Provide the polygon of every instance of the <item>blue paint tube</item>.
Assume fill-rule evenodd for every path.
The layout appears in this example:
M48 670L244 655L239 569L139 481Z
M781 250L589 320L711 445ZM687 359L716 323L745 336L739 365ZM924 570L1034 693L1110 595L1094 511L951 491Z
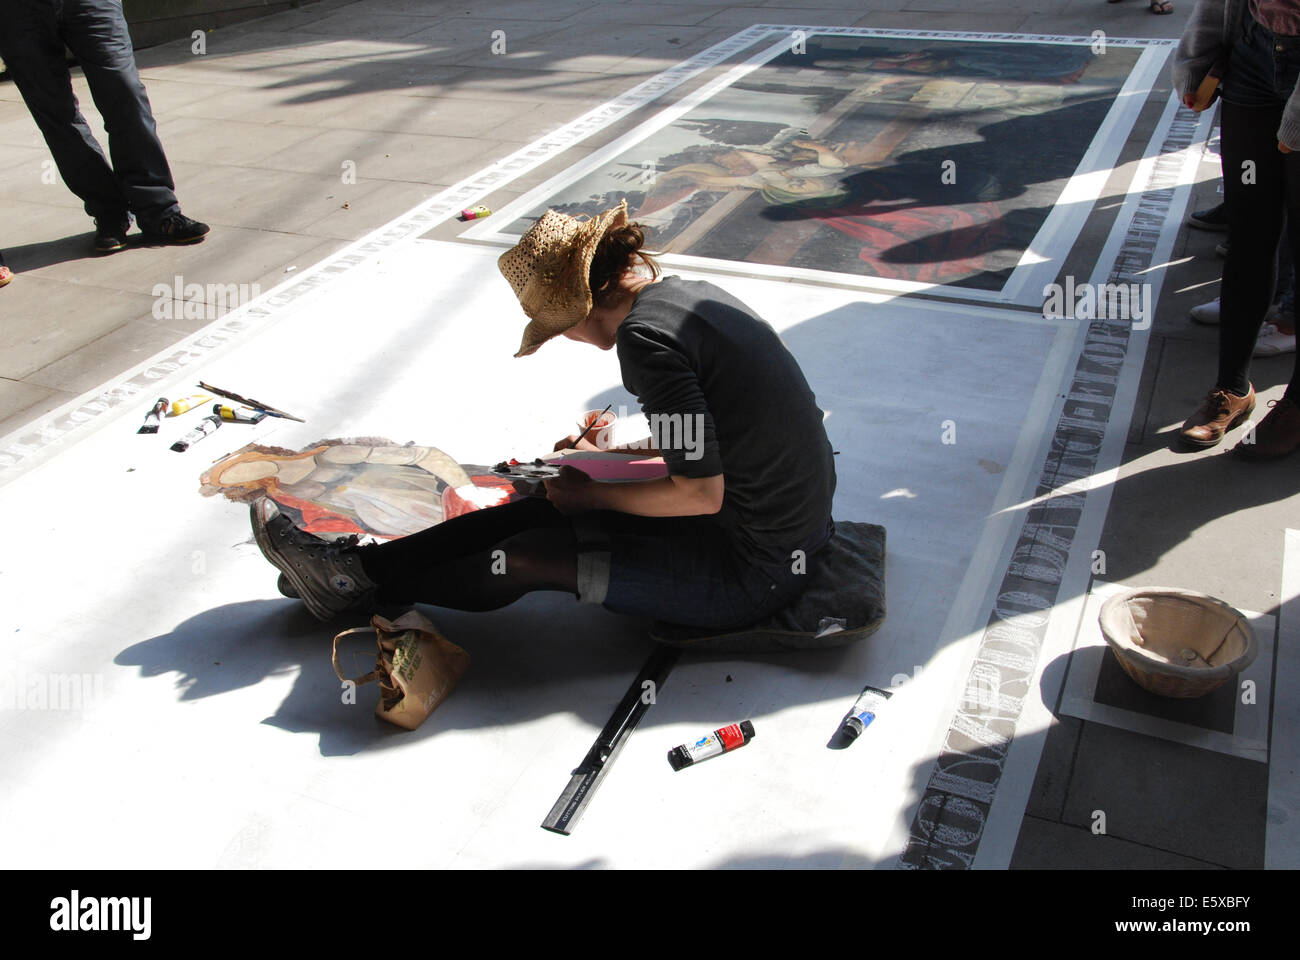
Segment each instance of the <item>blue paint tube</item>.
M840 728L840 732L850 741L855 740L875 718L880 707L892 696L892 692L867 685L855 702Z

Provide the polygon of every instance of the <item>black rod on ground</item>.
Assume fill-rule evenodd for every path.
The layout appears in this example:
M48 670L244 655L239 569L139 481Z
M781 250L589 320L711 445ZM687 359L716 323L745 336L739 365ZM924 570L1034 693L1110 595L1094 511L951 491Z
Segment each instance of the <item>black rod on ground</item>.
M541 825L545 829L565 835L570 835L594 795L601 781L629 736L662 688L668 675L680 656L680 650L660 646L649 658L622 698L581 763L572 773L568 786L564 789ZM653 687L646 688L647 681L653 682Z

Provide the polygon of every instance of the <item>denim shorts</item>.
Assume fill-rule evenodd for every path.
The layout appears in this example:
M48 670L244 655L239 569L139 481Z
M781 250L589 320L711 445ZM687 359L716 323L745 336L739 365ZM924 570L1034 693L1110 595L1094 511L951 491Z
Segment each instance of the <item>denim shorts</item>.
M1223 79L1221 95L1224 100L1235 105L1251 107L1282 107L1287 103L1300 76L1300 37L1275 35L1255 20L1247 9L1243 14L1243 29L1230 54L1228 68Z
M788 605L807 587L815 568L816 554L830 536L816 539L803 549L806 562L768 562L748 560L727 532L708 517L648 518L607 511L598 511L573 517L578 544L578 591L581 602L602 604L611 611L692 626L727 628L748 625Z

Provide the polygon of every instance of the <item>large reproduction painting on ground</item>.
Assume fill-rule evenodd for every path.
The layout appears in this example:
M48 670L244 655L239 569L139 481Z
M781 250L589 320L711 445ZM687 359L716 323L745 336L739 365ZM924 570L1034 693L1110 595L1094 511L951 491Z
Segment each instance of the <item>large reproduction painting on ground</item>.
M461 464L436 447L396 443L385 438L322 439L299 450L250 443L213 463L200 476L200 492L206 496L220 495L233 502L248 503L267 496L302 529L325 538L354 535L384 540L406 536L467 513L512 502L529 492L487 466ZM608 452L567 450L548 455L548 464L565 463L600 481L628 481L661 478L666 470L662 459Z
M1086 43L964 41L924 38L811 35L802 53L788 49L576 178L556 180L510 207L499 237L520 235L549 206L570 214L593 214L626 197L632 217L649 227L648 246L665 253L964 288L992 295L1002 290L1040 232L1144 54L1142 46L1108 46L1101 52ZM1128 126L1108 133L1123 143Z

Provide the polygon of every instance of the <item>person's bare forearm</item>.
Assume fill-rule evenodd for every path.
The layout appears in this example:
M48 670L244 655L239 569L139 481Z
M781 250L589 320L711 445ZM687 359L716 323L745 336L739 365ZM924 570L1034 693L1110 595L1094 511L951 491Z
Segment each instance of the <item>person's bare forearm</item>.
M720 511L724 491L723 478L719 476L706 478L666 477L654 480L622 483L591 483L589 492L592 510L610 510L642 516L660 517L711 515Z

